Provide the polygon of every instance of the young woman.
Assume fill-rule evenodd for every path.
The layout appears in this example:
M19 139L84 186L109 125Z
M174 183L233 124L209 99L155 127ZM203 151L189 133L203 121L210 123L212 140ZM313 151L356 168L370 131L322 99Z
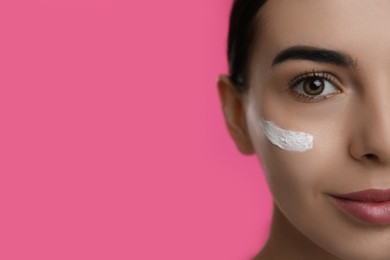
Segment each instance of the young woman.
M255 258L261 260L277 259L296 260L308 259L323 260L343 259L354 260L390 260L390 29L390 1L386 0L236 0L232 9L228 42L229 75L221 75L218 82L219 95L228 129L239 150L246 155L256 154L264 170L274 201L273 219L270 236L265 246Z

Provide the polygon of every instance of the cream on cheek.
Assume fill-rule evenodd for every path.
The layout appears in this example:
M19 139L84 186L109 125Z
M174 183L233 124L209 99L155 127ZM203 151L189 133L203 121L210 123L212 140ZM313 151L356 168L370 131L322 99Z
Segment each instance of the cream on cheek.
M277 146L281 149L288 151L299 152L305 152L313 148L313 136L309 134L302 132L287 130L281 128L274 123L273 122L262 119L261 118L260 122L263 131L268 140L273 144Z

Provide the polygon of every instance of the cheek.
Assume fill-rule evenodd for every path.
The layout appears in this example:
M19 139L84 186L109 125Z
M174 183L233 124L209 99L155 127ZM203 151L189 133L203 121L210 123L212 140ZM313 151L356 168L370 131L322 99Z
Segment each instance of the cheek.
M292 196L296 200L302 201L314 196L318 197L320 193L329 192L340 183L348 183L340 171L346 167L346 163L351 163L348 154L348 143L346 130L346 113L337 113L330 107L331 103L322 104L306 104L298 103L294 106L266 92L266 98L260 98L265 96L258 94L258 98L250 102L246 110L250 137L265 173L271 191L276 199L289 201ZM313 138L311 148L300 151L283 149L270 141L262 125L263 119L272 122L283 130L307 134Z
M344 146L342 139L336 135L326 134L330 131L328 122L325 127L319 125L315 128L308 127L307 132L313 135L313 148L303 152L291 151L286 150L272 143L264 132L262 127L252 128L250 132L258 156L264 169L267 181L275 200L283 201L287 202L293 200L298 203L301 202L310 203L310 198L316 197L325 192L330 192L330 189L339 176L340 172L333 166L340 165L345 162L344 154L340 154ZM317 129L323 129L321 132Z
M285 205L290 205L292 200L296 203L302 203L313 195L321 191L320 183L323 183L324 175L321 171L321 162L317 160L310 160L308 154L292 154L292 152L287 152L267 143L267 144L260 147L258 155L261 159L264 170L265 176L274 199Z
M269 141L273 144L281 149L286 151L297 152L305 152L311 150L313 147L313 136L309 134L302 132L286 130L279 127L271 121L261 120L261 126L262 130Z

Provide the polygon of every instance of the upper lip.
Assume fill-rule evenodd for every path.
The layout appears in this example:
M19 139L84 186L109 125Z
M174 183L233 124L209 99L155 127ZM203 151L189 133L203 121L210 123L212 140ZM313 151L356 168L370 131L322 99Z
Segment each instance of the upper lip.
M368 202L378 202L389 201L390 199L390 189L383 190L377 189L366 189L368 190L364 190L347 194L333 195L335 197L340 198L357 201Z

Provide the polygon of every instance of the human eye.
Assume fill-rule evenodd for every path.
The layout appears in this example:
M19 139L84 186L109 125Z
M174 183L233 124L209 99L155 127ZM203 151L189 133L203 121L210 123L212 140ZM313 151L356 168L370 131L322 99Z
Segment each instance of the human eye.
M341 92L339 87L337 87L338 81L335 77L330 74L326 72L319 72L314 71L310 72L306 72L294 78L290 83L290 90L292 94L296 96L300 100L306 102L313 102L322 101L332 97Z

